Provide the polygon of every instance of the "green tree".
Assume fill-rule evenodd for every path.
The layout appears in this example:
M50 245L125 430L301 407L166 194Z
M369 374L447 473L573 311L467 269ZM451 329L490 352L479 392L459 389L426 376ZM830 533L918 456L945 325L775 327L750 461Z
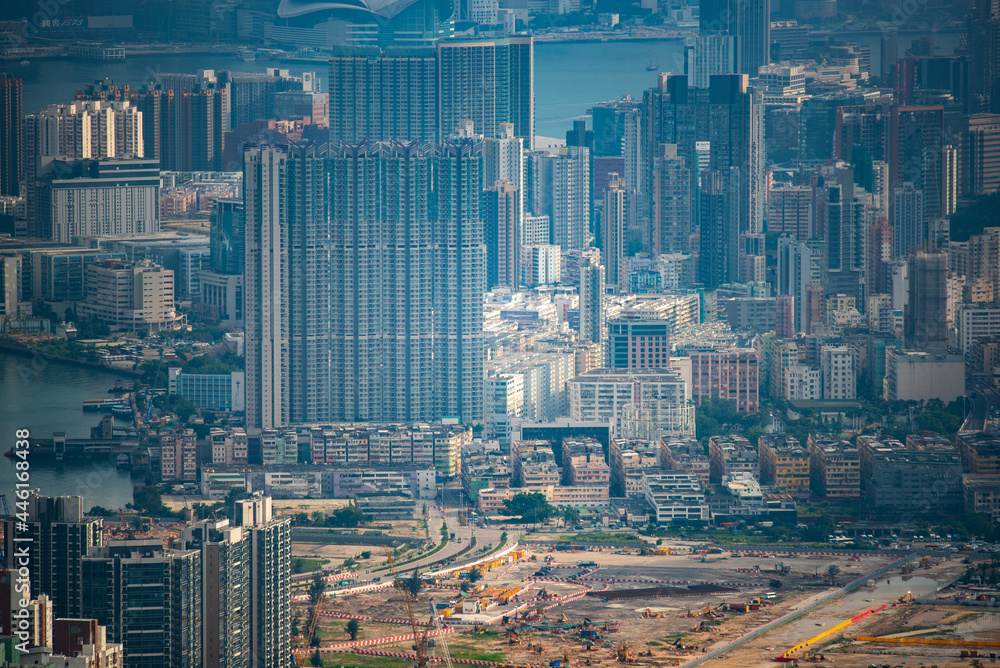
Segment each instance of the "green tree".
M554 513L554 509L548 502L543 494L537 493L518 493L512 498L504 501L505 508L500 512L507 516L520 516L523 522L528 523L546 522Z
M362 559L366 560L370 558L372 553L369 551L364 551L360 553L359 557Z
M324 525L334 527L357 527L371 522L373 517L362 512L355 505L349 505L334 510L332 514L326 518Z
M244 500L250 498L251 494L244 488L234 487L229 490L224 501L224 512L231 522L235 522L236 513L235 508L238 501Z
M822 542L827 540L829 536L833 534L836 527L836 524L832 518L826 515L823 515L805 529L802 534L804 540L812 542Z
M474 569L470 570L468 581L473 584L479 581L482 577L481 573L478 569L472 568Z
M840 567L832 563L826 570L826 576L832 583L840 573L841 571Z
M357 619L350 619L346 626L346 630L349 635L351 640L353 641L357 639L358 634L360 627L360 625Z
M310 601L312 605L316 605L319 600L321 595L326 591L327 584L323 576L322 571L317 571L313 576L309 591Z
M139 514L155 517L183 517L183 511L173 511L163 504L162 499L162 491L156 487L137 487L133 493L133 501L132 506Z
M312 666L317 667L323 667L323 662L318 648L316 648L310 658L310 662Z
M414 600L418 595L423 585L423 583L416 568L412 572L411 577L404 582L404 588Z
M567 525L578 523L580 518L580 512L578 509L567 506L562 509L562 516Z

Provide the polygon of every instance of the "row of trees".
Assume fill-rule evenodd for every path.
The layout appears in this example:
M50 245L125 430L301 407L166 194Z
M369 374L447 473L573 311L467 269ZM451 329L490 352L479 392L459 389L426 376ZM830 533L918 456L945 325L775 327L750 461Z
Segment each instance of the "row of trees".
M292 526L335 527L340 528L352 528L370 524L374 518L370 515L363 512L353 505L348 505L335 509L330 515L326 515L321 511L315 511L311 515L303 512L292 514Z
M504 501L505 508L500 511L503 515L511 517L519 517L522 523L528 524L543 523L555 518L561 517L567 525L579 522L580 510L570 507L558 507L551 505L543 494L535 492L536 493L518 493L512 498Z

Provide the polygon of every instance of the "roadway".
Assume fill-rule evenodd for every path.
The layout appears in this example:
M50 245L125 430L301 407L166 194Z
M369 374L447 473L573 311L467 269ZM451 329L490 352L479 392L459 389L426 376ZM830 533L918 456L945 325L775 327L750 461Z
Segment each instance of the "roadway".
M960 431L968 432L984 431L988 424L995 427L1000 416L1000 395L995 388L987 383L976 380L970 380L970 386L969 399L972 405L969 413Z
M464 511L468 519L468 507L463 504L463 492L460 481L452 481L440 489L438 501L442 505L428 506L428 528L430 537L436 541L440 541L440 528L443 522L447 524L449 535L448 544L439 551L413 562L399 565L399 571L411 573L414 568L422 570L452 562L459 552L468 547L473 537L476 537L476 549L460 558L462 563L473 561L477 550L487 545L495 547L499 544L503 532L502 528L481 527L470 521L463 526L458 515ZM363 574L357 579L359 584L370 583L374 577L387 575L387 571L380 571ZM324 570L337 570L341 564L332 561L324 566ZM453 532L455 539L450 537Z

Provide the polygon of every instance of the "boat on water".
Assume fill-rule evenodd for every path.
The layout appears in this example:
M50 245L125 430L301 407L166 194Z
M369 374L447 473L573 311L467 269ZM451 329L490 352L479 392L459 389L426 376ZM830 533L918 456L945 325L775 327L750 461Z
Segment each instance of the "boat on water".
M255 51L245 46L241 46L237 52L237 57L244 62L254 62L257 55Z
M25 67L30 65L30 61L28 60L23 60L18 64Z
M108 410L112 410L117 407L123 406L125 405L120 398L114 398L110 399L103 399L83 400L83 410L89 412L94 412Z
M112 414L115 416L132 417L132 410L130 406L125 404L119 404L121 405L112 406L111 409Z

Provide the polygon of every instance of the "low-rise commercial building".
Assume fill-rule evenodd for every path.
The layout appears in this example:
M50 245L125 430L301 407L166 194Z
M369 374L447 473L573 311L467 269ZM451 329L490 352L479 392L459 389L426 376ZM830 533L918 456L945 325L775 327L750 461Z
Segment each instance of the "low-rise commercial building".
M710 520L710 510L702 486L694 475L687 473L645 473L643 479L644 499L653 508L656 524L661 525L677 522L701 521L706 522Z
M159 438L160 452L160 478L164 481L196 481L198 471L196 433L191 429L184 429L180 430L170 430L160 434Z
M958 307L955 316L955 322L958 338L958 343L963 353L968 353L974 340L993 336L1000 335L1000 307L992 306L985 307L977 304L963 304Z
M641 421L649 425L648 431L655 431L648 437L657 438L664 434L683 436L694 436L694 406L689 404L690 388L677 371L670 369L648 369L629 371L609 369L593 369L572 379L567 383L570 405L569 413L572 420L616 423ZM640 429L641 425L626 425L626 428Z
M800 445L799 441L783 434L762 434L758 439L758 453L760 465L760 481L762 485L774 485L782 489L795 498L810 498L810 456L808 451Z
M511 487L532 487L548 485L559 485L562 481L562 470L557 464L555 455L549 441L540 440L512 441L510 459L512 468Z
M317 470L313 471L293 471L268 470L254 472L251 477L251 492L261 492L273 498L286 499L315 499L324 498L322 472Z
M984 474L965 474L962 483L964 506L964 511L968 513L987 514L994 522L1000 520L1000 478L994 475Z
M714 483L720 483L725 475L740 472L745 472L757 478L760 474L758 450L744 437L736 435L718 435L709 438L710 481Z
M823 400L852 400L856 398L857 388L854 359L851 348L844 346L823 346L820 351L820 367L823 379Z
M443 477L452 478L461 474L461 449L472 441L472 430L458 425L415 425L411 427L395 424L364 423L360 424L306 425L295 428L297 439L308 446L313 464L360 466L370 465L391 467L405 465L432 467Z
M795 502L791 495L771 488L765 491L754 476L746 472L738 472L725 475L721 484L721 493L714 494L708 498L713 517L716 522L774 520L794 522L797 517Z
M934 353L894 349L886 349L886 371L884 385L884 400L889 401L925 401L936 398L947 404L965 394L965 355L954 355L943 353Z
M808 448L810 455L810 488L813 497L832 499L855 499L860 497L860 460L858 449L847 441L838 438L810 435L808 439Z
M937 435L910 435L905 445L893 439L862 435L856 438L861 470L862 495L868 508L875 512L884 513L925 514L958 512L962 506L962 468L959 453L949 441Z
M349 468L329 470L319 469L322 476L323 496L327 498L350 498L379 494L392 494L409 496L415 499L433 499L437 494L436 475L433 468L407 467L409 468Z
M520 488L486 488L480 491L476 501L479 512L488 515L500 514L506 507L504 502L521 493L538 493L543 495L550 504L557 506L564 506L576 508L598 508L607 507L610 501L607 487L581 486L567 486L555 484L535 485Z
M241 428L228 429L212 428L208 437L211 445L212 463L217 465L246 464L248 460L248 441L246 432Z
M487 488L504 489L510 487L511 479L511 470L508 464L508 457L498 453L483 453L473 456L463 454L462 479L463 490L470 501L475 502L480 491Z
M245 491L249 488L248 475L249 469L245 467L202 467L199 472L200 480L200 487L202 496L211 501L219 501L225 499L231 490L236 489Z
M599 486L608 487L610 480L610 468L606 462L603 447L597 440L588 438L566 438L562 439L561 462L564 474L563 481L566 485L577 486Z
M154 332L177 326L181 320L175 309L174 297L173 272L147 261L128 263L111 260L105 260L87 267L86 300L78 305L78 315L83 318L92 318L108 324L113 330L142 331Z
M610 480L610 493L612 497L640 498L644 495L642 477L645 471L655 472L664 470L660 451L663 446L652 441L616 438L611 441L610 456L611 475Z
M389 521L414 519L417 505L415 500L408 496L386 495L372 495L370 496L357 496L354 504L360 512L370 516L377 521Z
M965 473L1000 475L1000 435L980 432L972 433L959 433L956 440Z
M245 408L245 375L243 371L234 371L227 374L211 374L183 373L180 368L170 367L168 371L169 392L183 397L194 404L197 408L230 412L243 412Z
M759 407L759 373L757 351L751 348L739 348L715 346L702 348L687 346L684 352L691 359L692 397L698 406L705 399L732 401L739 412L756 412Z

